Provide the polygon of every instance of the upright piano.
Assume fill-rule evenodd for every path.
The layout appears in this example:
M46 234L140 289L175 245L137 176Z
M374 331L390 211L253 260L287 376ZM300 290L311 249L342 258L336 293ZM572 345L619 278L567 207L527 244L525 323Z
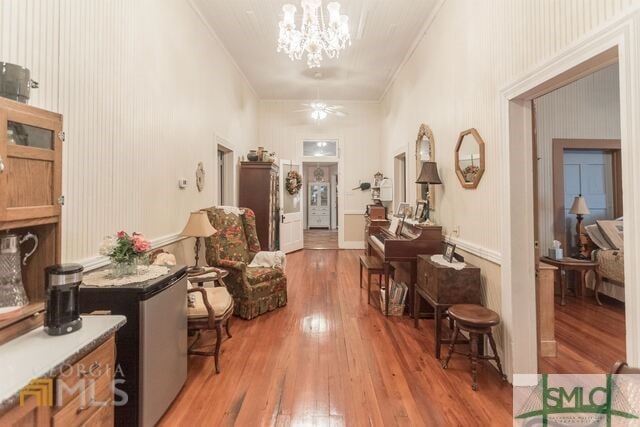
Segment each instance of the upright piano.
M410 273L408 298L407 303L410 311L414 310L412 300L414 293L414 287L417 281L417 255L442 254L442 227L418 223L410 220L406 220L399 235L394 235L385 228L380 228L378 233L369 235L367 242L367 255L380 258L384 266L384 279L386 295L384 313L388 314L389 294L389 278L390 266L392 262L407 263Z

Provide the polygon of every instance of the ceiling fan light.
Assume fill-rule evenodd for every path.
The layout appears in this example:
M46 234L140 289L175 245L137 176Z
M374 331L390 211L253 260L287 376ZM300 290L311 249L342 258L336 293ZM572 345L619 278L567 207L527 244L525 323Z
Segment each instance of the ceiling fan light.
M312 110L311 116L314 120L318 121L319 120L323 120L327 117L327 113L323 110L314 110L313 112Z

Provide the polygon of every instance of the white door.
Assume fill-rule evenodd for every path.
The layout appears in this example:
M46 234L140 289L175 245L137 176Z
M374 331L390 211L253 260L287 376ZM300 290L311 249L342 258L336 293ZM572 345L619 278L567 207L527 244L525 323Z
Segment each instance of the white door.
M302 179L303 169L301 163L280 159L280 166L280 250L287 253L302 249L304 245L303 202L304 182ZM298 172L301 178L298 194L291 195L287 189L287 176L291 170Z
M611 154L600 150L565 150L564 157L565 223L565 227L567 246L575 251L575 236L576 216L569 212L575 197L582 193L586 201L591 214L584 216L584 225L590 225L601 219L613 219L613 179Z

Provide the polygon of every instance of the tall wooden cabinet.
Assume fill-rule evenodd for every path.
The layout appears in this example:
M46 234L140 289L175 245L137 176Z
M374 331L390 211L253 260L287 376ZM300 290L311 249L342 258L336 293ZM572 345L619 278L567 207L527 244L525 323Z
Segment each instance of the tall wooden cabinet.
M239 206L249 208L255 212L258 237L263 251L276 251L279 247L279 169L278 165L271 162L241 162L239 180Z
M42 316L33 316L44 309L45 291L44 267L60 262L61 244L61 215L63 120L61 115L0 97L0 235L9 231L20 236L30 232L36 235L39 241L37 249L22 268L23 283L30 303L19 315L0 321L0 343L42 324ZM21 248L22 254L32 246Z

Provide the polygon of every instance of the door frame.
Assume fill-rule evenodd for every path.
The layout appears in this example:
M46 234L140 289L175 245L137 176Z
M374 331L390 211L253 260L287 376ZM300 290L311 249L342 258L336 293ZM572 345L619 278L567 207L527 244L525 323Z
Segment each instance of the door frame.
M554 138L552 141L553 185L554 239L562 242L563 246L567 249L565 219L564 176L564 154L565 150L600 150L612 153L613 191L614 216L618 217L621 216L623 203L622 198L621 165L621 142L617 139L559 139Z
M360 247L352 247L346 244L344 238L345 211L344 200L345 189L344 176L344 168L343 143L344 138L340 136L328 136L320 134L315 135L300 137L296 148L297 154L297 161L304 163L338 163L338 183L337 187L338 195L338 219L337 223L338 235L338 249L360 249ZM336 141L337 147L337 156L323 157L318 157L304 156L303 146L305 141L312 141L314 140Z
M612 64L618 62L620 79L622 174L624 188L632 188L640 179L640 145L633 142L640 140L640 127L635 120L640 107L640 5L634 5L614 19L606 23L504 87L500 90L501 122L501 134L499 152L501 198L499 208L500 223L504 225L501 231L502 268L501 273L503 336L507 372L514 385L536 385L538 371L536 326L534 206L533 187L533 115L532 100ZM625 286L625 308L627 361L634 366L640 365L640 288L633 286ZM625 253L632 259L637 259L640 254L640 200L632 190L623 193L625 212ZM636 263L625 263L625 281L638 284L640 277L640 265Z

